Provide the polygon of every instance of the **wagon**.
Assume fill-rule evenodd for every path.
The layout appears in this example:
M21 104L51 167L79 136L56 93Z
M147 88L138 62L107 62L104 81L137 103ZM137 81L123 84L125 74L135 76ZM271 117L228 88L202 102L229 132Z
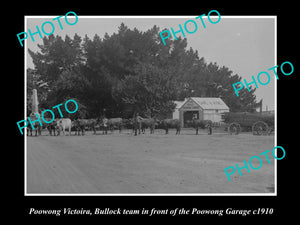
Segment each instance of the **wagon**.
M274 130L274 114L272 113L265 114L259 113L237 112L227 112L222 114L222 119L226 126L229 133L230 134L238 134L243 130L251 129L253 135L270 135Z

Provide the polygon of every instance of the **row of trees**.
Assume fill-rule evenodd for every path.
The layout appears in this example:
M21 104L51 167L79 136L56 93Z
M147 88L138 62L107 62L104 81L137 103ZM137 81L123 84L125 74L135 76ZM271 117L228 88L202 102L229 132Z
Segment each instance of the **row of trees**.
M75 34L72 39L67 34L64 38L52 35L43 38L43 44L38 45L39 51L35 52L28 50L33 60L34 68L27 69L27 91L29 100L33 88L38 89L40 108L49 108L71 98L76 100L80 104L79 112L81 117L96 117L105 112L108 117L130 117L135 110L146 116L156 116L165 117L173 111L174 107L173 101L192 96L209 97L221 97L232 111L252 111L257 105L254 88L249 92L245 89L239 92L240 96L236 97L232 87L233 83L239 82L242 78L225 67L220 67L215 63L207 63L204 59L199 57L199 53L191 48L187 49L187 39L174 40L168 39L166 45L162 44L159 35L160 29L156 26L144 32L134 29L130 29L122 23L119 27L118 32L111 35L106 34L101 39L97 34L91 40L87 35L83 38ZM28 106L30 111L30 100Z

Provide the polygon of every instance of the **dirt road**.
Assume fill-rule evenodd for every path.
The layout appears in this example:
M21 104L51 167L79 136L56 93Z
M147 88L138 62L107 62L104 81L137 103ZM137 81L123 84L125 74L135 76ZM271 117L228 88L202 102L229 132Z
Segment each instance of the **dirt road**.
M250 134L231 135L225 134L202 135L186 134L179 135L171 134L167 135L161 134L144 134L136 137L126 133L116 133L108 135L93 135L89 132L84 136L62 136L56 137L44 135L39 137L28 137L27 142L27 193L56 193L97 193L101 194L106 193L269 193L274 192L274 161L272 156L271 165L267 163L266 158L262 156L263 163L260 169L248 173L246 169L242 170L242 178L237 172L231 176L232 180L228 181L223 168L238 164L243 167L243 159L248 162L249 158L274 147L274 136L254 136ZM252 165L258 167L258 160L252 160Z

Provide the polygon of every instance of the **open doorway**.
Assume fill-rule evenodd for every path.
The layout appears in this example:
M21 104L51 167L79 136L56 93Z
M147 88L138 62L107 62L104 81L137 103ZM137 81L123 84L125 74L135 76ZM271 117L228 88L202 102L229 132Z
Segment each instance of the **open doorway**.
M190 121L194 118L199 119L199 111L185 111L183 115L184 125L184 127L188 127L187 125L187 121Z

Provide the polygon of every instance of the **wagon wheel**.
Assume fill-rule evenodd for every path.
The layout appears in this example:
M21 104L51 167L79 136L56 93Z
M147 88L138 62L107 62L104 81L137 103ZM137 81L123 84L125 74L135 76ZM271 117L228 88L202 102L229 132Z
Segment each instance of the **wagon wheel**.
M253 135L267 135L269 131L269 127L268 124L262 121L258 121L254 123L252 127L252 131Z
M269 126L269 128L267 134L267 135L271 135L274 130L274 126Z
M241 129L240 124L236 122L232 122L234 123L230 123L228 127L228 131L231 136L234 132L235 135L238 135L240 133Z

